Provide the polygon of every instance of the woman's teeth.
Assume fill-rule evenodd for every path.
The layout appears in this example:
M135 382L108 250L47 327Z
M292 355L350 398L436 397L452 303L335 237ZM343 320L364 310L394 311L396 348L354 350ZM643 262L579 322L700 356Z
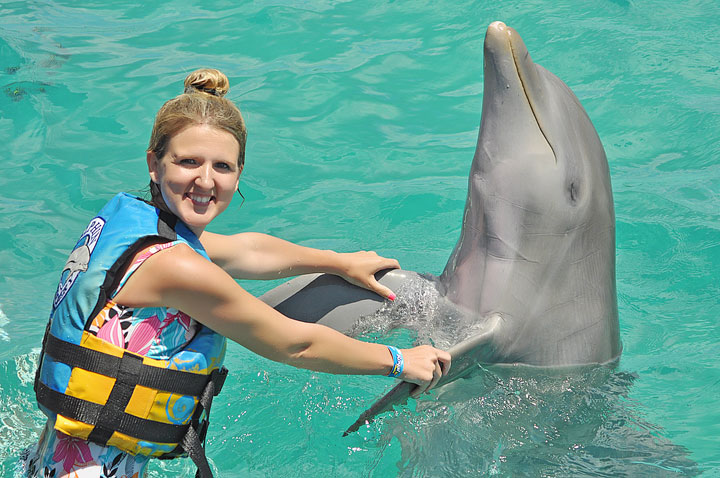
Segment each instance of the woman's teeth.
M211 201L212 196L201 196L190 194L189 193L189 197L195 202L203 203L207 203Z

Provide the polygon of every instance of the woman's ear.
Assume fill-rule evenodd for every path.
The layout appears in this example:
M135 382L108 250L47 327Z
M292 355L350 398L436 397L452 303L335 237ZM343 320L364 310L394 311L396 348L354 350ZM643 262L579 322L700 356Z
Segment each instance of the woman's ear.
M243 164L239 166L238 175L238 177L236 183L235 189L238 190L239 186L239 181L240 175L241 175L244 168L244 162Z
M159 160L156 155L153 151L146 151L146 159L151 180L156 183L158 182L159 171L158 173Z

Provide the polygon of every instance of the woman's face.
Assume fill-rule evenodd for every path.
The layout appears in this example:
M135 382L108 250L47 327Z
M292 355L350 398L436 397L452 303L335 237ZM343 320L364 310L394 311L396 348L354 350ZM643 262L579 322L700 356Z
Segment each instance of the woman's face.
M151 179L158 184L164 200L169 209L198 235L203 231L206 226L228 206L238 185L241 170L238 166L239 145L232 133L205 125L193 125L183 130L170 139L165 156L159 158L152 152L148 152L147 159Z

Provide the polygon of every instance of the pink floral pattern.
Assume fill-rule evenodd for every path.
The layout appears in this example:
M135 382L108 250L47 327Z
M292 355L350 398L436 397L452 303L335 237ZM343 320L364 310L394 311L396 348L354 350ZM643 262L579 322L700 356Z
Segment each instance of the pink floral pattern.
M53 456L53 460L57 462L62 462L63 468L66 473L70 472L77 464L82 465L89 464L93 461L93 457L90 451L88 443L84 440L72 437L56 432L57 436L57 443Z
M110 343L136 353L156 358L166 358L182 348L195 336L197 325L193 319L181 311L165 308L131 308L118 305L111 301L98 315L94 320L89 332Z
M97 334L98 337L114 345L124 348L125 346L125 339L118 315L117 315L105 323L100 329Z
M37 444L21 452L20 462L21 466L21 474L30 478L40 477L47 478L137 478L141 476L146 476L146 466L151 458L144 456L134 456L124 453L113 447L105 447L79 439L69 437L54 430L52 422L48 421Z
M150 349L152 345L157 343L162 329L162 325L156 314L151 316L135 325L127 342L127 349L133 352L145 355Z

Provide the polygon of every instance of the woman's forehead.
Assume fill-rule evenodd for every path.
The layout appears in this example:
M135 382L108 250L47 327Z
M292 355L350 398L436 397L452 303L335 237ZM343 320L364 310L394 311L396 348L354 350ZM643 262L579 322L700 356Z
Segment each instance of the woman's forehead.
M200 125L193 125L185 128L170 139L168 151L174 154L188 154L218 156L229 156L234 159L238 157L240 147L238 142L234 135L229 132L222 129L207 125L202 124Z

